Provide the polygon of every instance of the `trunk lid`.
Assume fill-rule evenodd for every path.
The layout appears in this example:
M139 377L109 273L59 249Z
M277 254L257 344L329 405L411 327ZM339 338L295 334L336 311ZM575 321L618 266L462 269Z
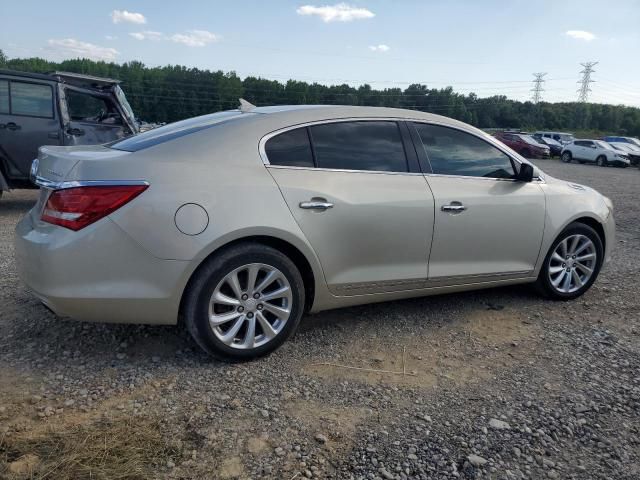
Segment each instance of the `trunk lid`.
M47 188L55 188L57 184L67 180L68 175L79 161L103 161L128 155L128 152L111 149L101 145L77 147L45 146L39 148L38 157L34 162L31 169L31 178L37 185Z

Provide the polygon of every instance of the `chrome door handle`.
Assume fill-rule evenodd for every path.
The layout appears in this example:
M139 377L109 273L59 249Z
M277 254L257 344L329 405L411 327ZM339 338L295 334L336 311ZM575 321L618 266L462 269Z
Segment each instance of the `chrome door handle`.
M317 201L314 200L310 201L302 202L299 204L299 208L313 210L324 211L328 209L333 208L334 204L329 202L323 201Z
M467 207L458 202L454 202L448 205L443 205L441 208L442 211L445 212L459 213L464 211L468 208Z

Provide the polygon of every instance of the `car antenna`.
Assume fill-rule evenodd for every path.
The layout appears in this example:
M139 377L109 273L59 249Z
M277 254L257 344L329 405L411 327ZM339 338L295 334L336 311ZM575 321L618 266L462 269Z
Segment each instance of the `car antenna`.
M242 113L246 113L251 111L257 107L246 100L240 97L239 102L240 102L239 109Z

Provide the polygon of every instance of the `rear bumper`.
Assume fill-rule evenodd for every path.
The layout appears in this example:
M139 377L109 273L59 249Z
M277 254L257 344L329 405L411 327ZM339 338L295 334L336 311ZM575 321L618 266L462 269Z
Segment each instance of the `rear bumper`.
M18 223L15 233L15 253L19 276L32 292L57 315L87 321L122 323L176 324L183 280L189 262L156 259L136 243L113 222L106 218L78 232L40 222L28 214Z

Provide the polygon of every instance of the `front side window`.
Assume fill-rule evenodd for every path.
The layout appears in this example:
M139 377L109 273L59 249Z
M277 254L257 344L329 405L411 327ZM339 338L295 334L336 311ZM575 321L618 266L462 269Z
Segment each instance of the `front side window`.
M9 113L9 92L8 81L0 80L0 113Z
M284 166L310 167L314 166L312 153L307 128L303 127L285 132L275 136L268 140L265 145L265 151L270 164Z
M114 104L110 101L104 98L70 90L65 91L69 115L72 121L91 122L98 122L107 124L122 125L122 120L118 111Z
M53 95L52 88L48 85L18 82L12 82L10 90L11 98L11 113L17 115L33 116L40 117L53 118Z
M514 178L514 170L509 156L487 142L473 135L451 128L419 123L414 123L416 129L421 139L434 174L509 179Z
M341 122L316 125L309 127L316 159L316 167L321 168L375 171L408 172L408 167L399 127L395 121L354 121L352 122Z

